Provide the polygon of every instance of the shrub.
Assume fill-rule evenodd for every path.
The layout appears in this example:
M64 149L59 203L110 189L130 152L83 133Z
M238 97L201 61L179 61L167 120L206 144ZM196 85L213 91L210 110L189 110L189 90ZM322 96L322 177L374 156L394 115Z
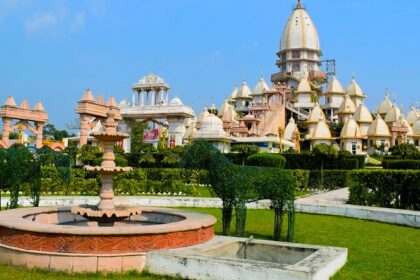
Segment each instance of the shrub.
M360 162L356 159L340 159L342 160L338 160L336 164L337 169L342 170L349 170L358 169L359 163Z
M353 204L405 209L416 210L420 210L420 171L412 170L383 170L373 171L361 170L359 171L351 171L348 177L349 178L348 182L350 194L349 203Z
M420 152L414 144L407 143L403 143L403 144L392 146L389 150L393 156L395 156L401 159L420 159Z
M294 185L295 190L302 191L308 190L309 182L310 171L306 170L302 170L296 169L297 170L292 170L294 179L294 181L295 187Z
M420 168L420 160L385 160L381 162L384 169L404 169L419 170Z
M277 167L281 169L283 169L285 165L286 161L286 159L282 156L277 154L265 153L260 153L249 156L246 161L246 165L253 166L273 167Z
M348 177L348 171L344 170L311 170L309 176L309 182L308 184L310 189L322 189L333 190L341 188L347 187L348 181L347 183Z
M156 159L152 156L154 155L150 154L146 153L148 154L141 154L138 161L138 166L141 167L155 167L156 165Z

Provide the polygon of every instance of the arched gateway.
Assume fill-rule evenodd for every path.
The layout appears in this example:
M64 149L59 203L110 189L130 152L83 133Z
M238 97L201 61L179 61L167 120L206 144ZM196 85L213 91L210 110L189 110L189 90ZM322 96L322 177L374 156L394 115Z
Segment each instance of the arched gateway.
M31 109L27 100L22 101L21 105L17 108L15 101L12 96L9 96L4 105L0 107L0 118L2 118L3 129L2 132L2 138L0 142L0 147L5 148L9 148L9 140L10 132L17 130L19 131L19 138L22 142L25 137L25 131L28 130L32 132L35 136L35 144L36 148L41 148L43 144L43 138L42 134L44 125L48 120L48 116L44 109L42 104L38 101L35 106Z

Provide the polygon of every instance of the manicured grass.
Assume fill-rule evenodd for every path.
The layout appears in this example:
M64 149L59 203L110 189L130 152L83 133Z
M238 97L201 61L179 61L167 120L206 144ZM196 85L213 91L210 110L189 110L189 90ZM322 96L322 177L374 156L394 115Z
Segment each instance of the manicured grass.
M152 275L148 273L144 273L130 272L123 274L103 274L99 273L91 274L80 274L70 275L63 273L51 272L39 270L38 269L30 270L23 269L4 266L5 265L0 265L0 279L17 280L23 279L38 280L57 280L55 279L64 280L90 280L99 279L118 280L122 279L151 280L181 280L181 278L176 278L161 276Z
M298 213L296 219L295 242L343 247L347 247L349 251L348 262L340 272L332 278L333 280L370 279L378 280L393 279L410 280L419 279L420 271L420 229L411 228L362 220L330 216L312 215ZM73 279L142 279L149 280L174 279L144 274L133 273L121 275L109 275L105 276L100 274L68 276L67 275L48 272L31 271L4 266L0 266L0 279L29 279L34 280L43 279L47 280L58 279L62 280ZM252 235L256 238L271 239L273 226L273 212L269 210L248 210L246 231L246 235ZM221 209L189 208L193 210L214 215L221 221ZM219 221L215 228L217 233L221 233L221 225ZM283 236L287 235L284 231Z

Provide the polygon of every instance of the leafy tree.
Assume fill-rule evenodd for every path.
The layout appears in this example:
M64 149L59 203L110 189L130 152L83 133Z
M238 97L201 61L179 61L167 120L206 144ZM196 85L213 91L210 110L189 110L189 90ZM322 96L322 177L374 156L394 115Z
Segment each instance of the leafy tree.
M70 145L65 148L63 152L64 153L68 155L70 159L71 163L71 165L75 166L77 161L77 156L79 155L80 151L76 144L72 145Z
M152 154L148 153L143 153L145 154L141 154L139 159L138 162L139 166L142 167L155 167L156 163L156 159L154 158Z
M180 157L178 154L171 152L164 156L164 157L162 161L160 162L166 167L176 167L178 166L180 161Z
M12 145L7 151L6 153L2 153L4 158L1 164L3 182L4 186L10 189L10 208L17 208L20 189L23 183L30 183L32 196L34 200L34 205L37 206L39 202L40 178L40 161L36 158L34 153L30 152L29 149L21 145Z
M231 152L235 152L239 154L242 162L242 165L245 165L245 162L247 158L251 155L258 153L260 149L259 148L259 147L253 145L239 144L240 145L236 145L232 146L231 151Z
M317 144L319 145L315 145L311 154L315 157L315 159L319 160L321 164L321 188L323 188L324 180L324 167L327 162L330 162L337 159L338 157L338 152L332 145L324 144Z
M282 218L285 208L290 214L294 213L294 189L295 187L293 173L290 171L282 171L278 168L252 167L236 165L232 163L211 144L204 141L195 141L186 151L181 160L181 166L188 169L204 169L208 171L208 179L213 191L222 201L222 230L224 235L228 235L230 231L230 225L234 208L236 212L236 235L242 236L245 228L246 214L246 202L258 199L270 199L276 214L275 234L275 238L280 238ZM291 222L288 227L291 227L294 219L292 214L289 218ZM293 234L293 230L289 229L288 233ZM292 236L287 237L291 240Z
M38 149L37 153L39 156L41 163L43 166L52 165L54 164L55 156L55 152L49 147L45 145L44 146L39 149Z
M9 139L11 139L15 140L19 139L19 134L17 132L13 131L12 130L9 134Z
M62 138L67 138L75 135L68 132L65 130L57 130L54 124L47 123L43 128L43 136L46 137L50 136L52 140L58 141L62 141L64 139Z
M315 145L311 154L317 159L319 159L319 160L321 164L321 169L323 169L323 167L327 161L329 161L334 160L338 158L338 152L332 145L324 144L317 144L319 145Z
M81 147L80 152L79 160L82 161L84 165L94 165L94 163L95 159L100 158L102 157L103 153L98 147L94 147L88 144L86 144Z
M114 154L123 156L125 153L124 149L120 146L115 145L113 151L114 149Z
M131 128L130 139L131 137L131 153L135 154L139 154L145 152L149 152L154 149L153 145L146 143L143 142L144 133L145 129L147 129L148 126L146 122L141 122L133 121L129 124Z
M394 146L389 149L389 152L401 159L420 159L420 152L414 144L406 143L402 143L404 144L396 145Z

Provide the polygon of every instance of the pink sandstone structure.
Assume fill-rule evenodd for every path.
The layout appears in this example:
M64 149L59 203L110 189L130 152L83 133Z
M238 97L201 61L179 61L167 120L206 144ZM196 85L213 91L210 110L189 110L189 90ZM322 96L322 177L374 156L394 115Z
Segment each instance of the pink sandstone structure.
M22 135L26 129L30 130L31 132L35 134L35 143L36 148L41 148L43 144L42 139L42 133L44 124L48 121L48 116L43 107L42 103L38 101L32 110L27 100L22 101L21 105L17 108L14 98L11 96L9 96L6 101L4 105L0 107L0 116L2 119L3 125L2 138L0 142L0 147L7 148L9 147L9 136L11 131L15 130L19 130L19 134ZM18 121L14 124L12 122L16 120Z
M89 220L97 221L100 226L113 226L116 221L122 220L133 215L139 215L141 212L140 207L116 207L114 203L114 193L112 185L113 175L131 171L132 167L120 167L115 164L115 157L113 149L116 141L120 141L129 136L124 133L117 132L116 127L115 114L111 108L107 114L107 116L104 126L105 130L102 132L95 132L90 134L103 143L103 160L100 166L85 166L86 170L101 174L102 185L99 196L101 200L97 206L75 206L71 209L72 214L80 215Z
M88 136L89 131L100 121L103 122L107 116L108 111L112 109L114 113L114 118L117 120L122 120L119 107L117 105L115 98L111 96L105 104L102 94L95 99L90 89L85 91L85 92L81 100L78 102L76 110L80 117L80 134L79 147L87 144ZM92 117L95 120L91 121Z

